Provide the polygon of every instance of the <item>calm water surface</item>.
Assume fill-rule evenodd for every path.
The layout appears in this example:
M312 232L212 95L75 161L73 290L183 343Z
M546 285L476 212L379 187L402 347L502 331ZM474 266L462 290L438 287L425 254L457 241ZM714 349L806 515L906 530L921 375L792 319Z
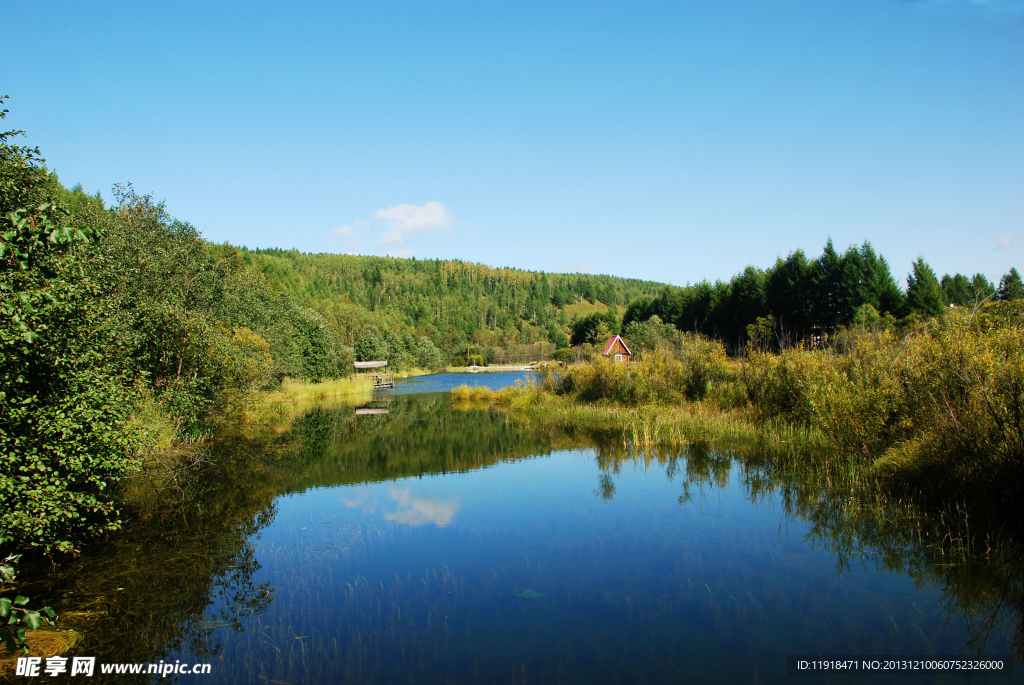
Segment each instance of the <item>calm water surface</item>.
M474 373L444 373L396 380L395 394L419 394L441 392L448 392L459 386L479 387L484 386L495 390L513 385L517 382L526 382L530 376L530 372L478 372Z
M541 435L488 408L453 407L446 394L406 394L409 388L446 389L465 382L508 383L507 377L448 375L407 381L372 404L388 414L359 415L353 406L313 411L257 454L249 452L211 481L208 492L179 513L140 521L108 550L106 564L85 561L66 591L107 596L110 623L82 651L125 660L212 661L213 675L193 678L202 683L556 683L831 682L826 678L786 675L786 654L959 654L977 631L949 608L942 587L902 572L882 570L869 552L840 560L805 520L787 514L780 494L750 495L750 474L737 462L711 453L654 459L616 457L614 448L576 436ZM965 682L961 677L893 678L843 675L842 682ZM1007 635L988 634L988 653L1007 653ZM135 628L117 634L118 611L136 614ZM973 682L1021 682L1017 675Z

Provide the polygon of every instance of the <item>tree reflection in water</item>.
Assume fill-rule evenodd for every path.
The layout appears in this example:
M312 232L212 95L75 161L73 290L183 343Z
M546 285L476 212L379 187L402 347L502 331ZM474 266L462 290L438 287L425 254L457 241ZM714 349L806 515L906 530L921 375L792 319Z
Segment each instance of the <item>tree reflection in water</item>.
M206 659L221 652L215 633L225 626L242 631L247 616L265 611L274 598L274 588L252 580L260 567L252 543L275 517L277 497L317 487L384 481L411 476L461 472L572 448L594 448L601 473L595 494L610 501L615 495L614 475L627 464L660 469L681 487L680 503L727 485L735 462L751 500L777 500L788 515L810 522L809 543L833 554L840 573L859 563L910 575L919 586L942 588L948 621L963 621L973 635L966 649L981 652L992 638L1013 646L1018 658L1024 658L1022 568L1019 522L1008 523L1004 512L986 511L982 499L948 510L904 493L885 492L872 484L862 465L823 455L774 452L759 444L720 446L692 444L683 449L633 449L623 434L607 431L537 429L487 407L453 406L447 395L396 397L388 415L357 415L351 406L314 408L283 431L226 431L210 449L210 463L192 472L181 486L187 496L169 503L137 493L134 514L124 531L47 577L46 588L30 588L84 630L86 638L75 651L105 661L157 661L181 649ZM452 517L444 511L419 512L409 495L405 507L393 516ZM460 581L441 570L427 583L456 584Z
M669 479L681 481L680 503L688 502L698 493L727 487L734 460L739 463L744 487L753 501L777 498L786 514L810 523L807 542L834 555L839 574L856 564L874 564L874 568L909 575L919 588L938 588L943 596L947 623L960 621L972 635L964 652L981 655L990 642L1012 646L1016 660L1024 660L1024 554L1019 503L992 502L981 495L952 506L928 494L882 485L867 474L868 466L856 458L777 451L755 444L716 450L706 444L693 444L681 449L665 448L633 449L627 439L606 432L591 436L603 473L616 473L626 464L643 462L645 469L658 465Z

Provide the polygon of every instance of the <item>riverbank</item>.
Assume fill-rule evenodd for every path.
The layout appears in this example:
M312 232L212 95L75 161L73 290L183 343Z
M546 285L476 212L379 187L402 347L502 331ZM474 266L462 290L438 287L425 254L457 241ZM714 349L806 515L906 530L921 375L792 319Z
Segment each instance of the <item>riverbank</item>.
M335 398L369 396L374 392L374 382L372 376L368 375L355 375L345 378L313 382L284 379L278 390L259 392L240 414L243 423L274 423L277 418L285 418L305 411L312 405ZM431 375L438 372L420 368L413 368L392 373L395 379L403 379Z
M400 379L431 375L438 373L442 373L445 369L432 370L421 368L414 368L392 373L396 379Z
M468 366L450 366L445 368L442 372L451 373L490 373L507 372L528 371L533 370L537 367L530 365L515 364L515 365Z

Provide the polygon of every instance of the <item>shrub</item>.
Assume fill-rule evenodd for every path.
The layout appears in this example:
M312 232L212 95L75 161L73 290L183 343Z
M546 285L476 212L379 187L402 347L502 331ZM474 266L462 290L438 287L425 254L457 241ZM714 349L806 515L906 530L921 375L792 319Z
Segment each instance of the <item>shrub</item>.
M960 479L1000 480L1005 484L1019 484L1024 466L1024 330L1019 317L993 326L993 318L980 322L970 315L948 316L925 334L913 336L906 343L906 360L903 366L906 389L907 443L894 445L879 461L877 468L888 471L941 471Z
M817 428L846 449L871 454L889 444L899 430L904 397L899 375L893 373L893 365L899 354L895 340L890 333L874 334L863 333L849 338L843 350L837 347L824 350L789 349L777 354L752 351L743 367L741 376L755 411L764 419L776 417Z
M978 312L954 312L919 327L900 339L889 332L848 331L836 337L836 345L826 350L791 349L777 355L752 352L740 373L755 411L764 419L778 418L817 429L842 450L876 460L875 467L881 473L909 476L928 474L976 482L998 482L1011 488L1019 485L1024 463L1024 330L1019 313L1002 303L987 306Z

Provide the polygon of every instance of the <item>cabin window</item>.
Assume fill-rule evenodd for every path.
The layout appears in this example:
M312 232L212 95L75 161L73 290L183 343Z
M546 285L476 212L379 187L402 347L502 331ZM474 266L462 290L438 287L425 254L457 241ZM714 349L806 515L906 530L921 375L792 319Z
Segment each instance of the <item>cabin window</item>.
M622 360L623 355L621 354L616 354L614 358L616 362L621 362Z

